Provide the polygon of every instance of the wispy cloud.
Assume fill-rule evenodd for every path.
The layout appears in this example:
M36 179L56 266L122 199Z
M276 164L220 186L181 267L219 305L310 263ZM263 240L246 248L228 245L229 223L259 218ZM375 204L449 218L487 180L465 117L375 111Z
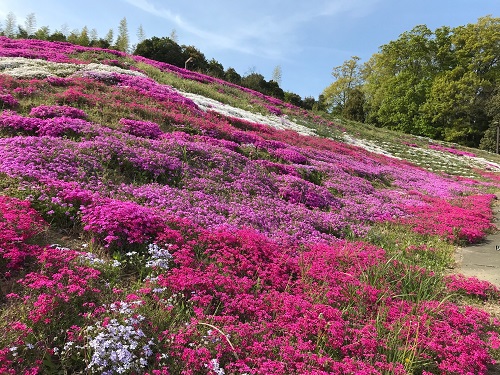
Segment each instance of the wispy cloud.
M192 5L183 4L178 6L183 6L191 11L181 15L170 9L158 4L151 0L124 0L129 4L145 12L173 23L179 30L203 41L204 44L220 50L230 50L275 60L289 60L294 53L300 52L300 39L304 37L304 30L318 19L326 17L333 19L346 14L353 15L358 12L366 12L367 7L380 0L320 0L312 6L306 2L277 3L272 1L255 0L251 3L233 3L234 0L216 2L194 10Z
M181 16L168 9L158 7L149 1L145 0L124 0L128 3L144 11L153 15L170 21L180 29L201 39L208 40L212 43L223 48L227 48L246 53L252 53L251 49L247 48L240 44L235 40L234 35L228 36L221 33L205 30L196 26Z
M130 4L148 13L172 22L179 30L190 34L200 39L218 49L227 49L248 54L271 59L286 59L287 52L295 47L296 38L295 33L297 26L305 21L301 15L290 13L285 6L282 11L270 12L265 5L252 5L253 9L245 8L250 6L243 3L239 9L239 14L231 14L224 6L220 6L218 20L204 27L197 25L205 24L194 16L189 20L171 10L155 5L151 0L125 0ZM218 5L211 5L212 9Z
M325 1L322 7L319 12L319 15L324 16L328 16L332 17L337 16L360 17L365 16L372 12L374 8L381 0L336 0L332 1Z

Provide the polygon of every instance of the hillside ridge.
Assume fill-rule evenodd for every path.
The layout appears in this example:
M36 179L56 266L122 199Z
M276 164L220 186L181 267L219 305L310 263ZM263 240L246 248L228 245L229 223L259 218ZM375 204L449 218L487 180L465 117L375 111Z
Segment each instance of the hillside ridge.
M495 284L449 271L457 246L481 242L494 230L492 205L499 187L500 158L494 154L384 130L304 110L268 96L191 71L120 52L33 40L12 40L0 37L0 320L0 373L215 374L485 374L500 356L500 324L495 311L485 311L483 304L499 305L500 290Z

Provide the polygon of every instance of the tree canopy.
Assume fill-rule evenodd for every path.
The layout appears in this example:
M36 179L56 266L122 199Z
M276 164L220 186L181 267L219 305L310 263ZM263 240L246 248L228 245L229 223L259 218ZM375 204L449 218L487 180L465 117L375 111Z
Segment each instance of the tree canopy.
M400 35L398 39L382 46L366 63L360 66L356 56L333 70L334 81L323 92L331 111L356 120L363 119L377 125L405 132L458 143L475 147L489 142L481 142L494 118L498 118L498 107L493 104L498 96L498 86L500 79L500 19L487 16L479 19L477 23L453 28L445 26L432 31L426 25L420 25Z

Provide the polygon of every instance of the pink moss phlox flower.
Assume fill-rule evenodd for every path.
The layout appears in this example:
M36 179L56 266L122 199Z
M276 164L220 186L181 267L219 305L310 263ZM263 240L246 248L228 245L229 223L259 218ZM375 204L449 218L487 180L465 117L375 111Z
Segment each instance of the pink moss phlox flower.
M306 164L307 162L307 158L299 152L293 149L287 148L280 148L278 149L273 150L269 153L275 157L294 164Z
M4 196L0 196L0 262L3 266L2 272L5 277L9 276L11 270L17 270L22 266L26 259L34 255L39 250L38 246L26 244L27 240L44 231L47 225L40 215L31 207L29 202Z
M451 201L441 198L421 195L423 204L408 207L404 210L411 215L400 220L401 222L411 225L414 231L419 233L434 234L444 236L453 241L466 241L470 243L477 242L484 238L488 230L492 228L491 220L492 216L491 209L491 203L495 195L488 194L486 195L477 195L460 198Z
M163 133L160 128L158 124L148 121L141 121L123 118L119 120L119 125L120 123L125 131L133 135L140 137L150 138L155 139L159 137Z
M84 230L102 236L107 247L113 243L123 244L127 243L143 243L155 237L165 226L165 221L161 214L157 211L151 208L145 207L133 202L127 202L109 199L102 199L88 206L82 207L81 211L82 215L81 219L84 226Z
M476 154L470 152L454 149L456 148L446 147L441 145L435 144L430 144L427 146L431 149L439 151L451 153L455 155L461 156L476 157Z
M30 116L40 118L47 119L45 118L62 117L71 118L86 119L87 115L84 111L78 108L73 107L64 105L61 106L57 105L40 105L32 108L30 112Z
M0 102L2 105L2 107L13 108L17 107L19 103L18 102L12 95L7 93L8 94L0 94Z
M479 279L475 277L468 277L463 275L457 274L459 275L450 275L446 276L445 280L448 290L455 292L461 292L470 295L477 296L483 299L493 298L496 299L500 298L500 289L494 285L489 282Z

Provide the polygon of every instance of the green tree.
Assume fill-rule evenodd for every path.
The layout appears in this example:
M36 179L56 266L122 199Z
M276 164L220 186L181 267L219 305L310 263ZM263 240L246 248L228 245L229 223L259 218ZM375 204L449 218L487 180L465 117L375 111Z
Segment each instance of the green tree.
M167 37L157 38L159 37L151 37L153 38L146 39L142 42L138 44L134 52L134 54L158 61L168 63L180 67L184 67L185 60L182 48L174 41Z
M118 30L118 34L115 45L115 48L120 51L126 52L128 51L130 46L129 43L129 37L128 26L126 17L125 17L121 19Z
M241 85L243 86L262 93L266 95L272 96L283 100L285 98L285 94L283 90L279 86L276 82L272 81L266 81L263 75L258 73L253 72L242 78Z
M315 98L311 96L306 96L302 101L302 108L309 110L313 110L317 102L316 102Z
M94 28L89 32L90 45L94 45L99 39L98 33L96 29Z
M379 53L375 54L363 68L365 84L363 88L367 102L366 108L369 121L389 128L411 133L425 135L428 130L423 122L418 122L422 106L425 102L432 83L433 77L437 68L435 64L437 54L433 34L425 25L419 25L410 31L404 33L396 40L381 47Z
M36 17L34 13L31 13L27 15L25 21L25 30L28 37L32 37L34 34L36 30Z
M113 44L114 38L114 31L113 29L109 29L104 39L109 47L110 46Z
M277 98L281 100L284 100L284 92L279 86L278 82L274 81L275 80L271 80L267 82L266 81L265 86L264 93L270 96Z
M467 71L461 67L457 67L449 72L445 72L435 79L428 99L423 108L424 113L431 116L425 117L434 124L435 128L441 129L442 133L442 138L448 141L460 143L470 146L478 146L479 142L488 126L488 120L483 108L484 106L483 99L477 94L482 90L490 91L491 87L486 81L473 72Z
M291 92L285 92L284 95L284 101L288 103L292 104L296 106L301 107L303 104L301 96L295 93Z
M498 64L500 57L500 19L488 16L479 19L477 23L455 28L450 38L451 45L450 49L453 53L453 67L443 70L433 81L431 91L426 104L423 108L424 115L437 127L442 129L442 133L445 140L456 142L470 146L477 147L491 123L492 113L487 110L500 79L500 68Z
M49 36L48 40L50 41L54 41L63 42L67 41L67 38L65 34L61 31L56 30L56 31Z
M365 97L363 92L360 87L356 87L352 89L351 88L349 96L346 102L342 111L342 116L348 119L360 122L365 122L365 110L364 112Z
M86 26L84 26L79 35L77 39L77 44L84 46L89 46L91 41L90 37L89 36L88 27Z
M48 26L42 26L34 33L34 37L35 39L44 40L49 40L50 34L50 30Z
M26 39L28 38L28 34L24 28L21 26L19 25L17 26L18 30L15 36L16 38L21 39Z
M491 120L488 128L485 132L480 142L479 148L492 152L496 152L496 138L497 126L500 126L500 86L497 85L494 93L488 101L486 105L486 112Z
M239 85L241 85L242 78L241 76L234 68L230 67L224 72L224 78L229 82Z
M91 45L92 47L108 49L112 46L111 45L106 39L100 38L98 40L94 39L91 41Z
M3 31L5 36L10 37L10 38L15 37L16 25L17 27L16 17L13 12L9 12L6 17L4 29Z
M184 61L182 67L186 66L185 65L186 61L190 59L190 61L187 66L191 70L199 72L206 72L208 68L208 63L204 54L194 46L189 46L183 45L181 46L183 58Z
M338 114L341 114L345 106L348 101L352 91L356 88L361 85L362 81L361 70L359 63L360 58L354 55L351 59L347 60L340 66L333 68L332 75L334 77L335 81L326 88L323 92L324 97L331 111Z
M266 83L264 76L261 74L253 72L243 77L242 78L242 85L253 90L260 92L264 91L264 90Z
M77 29L73 29L67 37L67 41L70 43L75 44L79 44L80 37L80 33L82 33Z
M424 25L418 26L408 32L403 33L397 40L380 47L379 51L363 67L365 107L368 122L410 133L461 143L470 146L478 146L491 121L491 114L487 113L486 108L500 79L500 67L498 63L500 52L500 19L489 16L478 19L478 23L452 28L444 26L432 32Z
M326 110L326 106L325 99L323 94L321 94L318 96L318 100L314 103L312 110L313 108L313 111L324 111Z
M496 152L496 146L497 128L496 124L492 124L484 133L484 134L480 142L479 147L480 149L491 152Z
M225 74L223 65L216 60L212 58L212 59L208 61L207 66L207 74L217 78L224 78Z

